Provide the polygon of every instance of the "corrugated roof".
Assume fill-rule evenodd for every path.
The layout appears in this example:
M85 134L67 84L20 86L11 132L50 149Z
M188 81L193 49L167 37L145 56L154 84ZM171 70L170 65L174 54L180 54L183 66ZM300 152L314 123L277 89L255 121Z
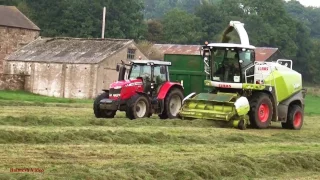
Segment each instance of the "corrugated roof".
M40 28L36 25L30 20L14 6L6 6L0 5L0 26L16 27L19 28L35 30L40 31Z
M133 42L133 40L123 39L95 39L73 38L45 38L39 37L39 38L8 56L6 60L16 61L37 62L45 62L68 63L91 64L98 63L110 56L114 54L120 50Z
M179 54L196 55L200 55L200 50L201 46L199 45L185 45L167 44L154 44L154 47L164 54ZM255 52L256 60L259 61L265 61L275 53L278 51L278 48L264 47L256 47Z
M167 44L154 44L154 47L160 51L161 53L166 54L179 54L196 55L200 55L200 50L201 46L197 45L185 45Z

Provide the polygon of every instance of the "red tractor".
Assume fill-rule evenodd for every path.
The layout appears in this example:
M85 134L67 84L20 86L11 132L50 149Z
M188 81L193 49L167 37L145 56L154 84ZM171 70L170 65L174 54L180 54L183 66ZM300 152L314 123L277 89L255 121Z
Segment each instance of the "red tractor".
M93 108L95 116L98 118L114 118L117 110L126 112L126 118L133 119L150 117L154 114L158 114L161 119L171 119L176 118L181 107L183 98L184 98L183 87L180 83L170 82L168 68L171 64L171 62L152 60L134 60L127 64L117 64L116 70L119 72L118 81L111 84L109 90L106 90L95 99Z

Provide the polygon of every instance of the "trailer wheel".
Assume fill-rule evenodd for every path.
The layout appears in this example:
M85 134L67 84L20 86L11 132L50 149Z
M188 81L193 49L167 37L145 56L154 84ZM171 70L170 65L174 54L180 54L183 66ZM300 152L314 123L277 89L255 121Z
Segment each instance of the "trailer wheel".
M126 112L126 117L127 117L132 120L135 119L148 117L150 113L150 104L147 98L143 95L136 95L131 99L131 103L130 103Z
M162 119L168 119L166 118L173 119L178 117L178 115L179 111L182 105L183 95L182 91L176 88L174 89L172 89L167 95L165 99L165 101L163 113L158 116Z
M250 123L251 123L253 127L261 129L267 128L270 124L272 119L273 111L273 107L272 102L269 95L268 95L264 93L256 93L252 98L250 102L250 112L249 110Z
M282 123L282 127L286 129L300 130L303 124L304 117L303 116L303 112L301 107L297 105L293 105L289 107L289 109L287 117L287 121L286 123Z
M100 102L102 99L109 98L109 93L105 92L97 96L94 102L93 108L94 112L96 118L114 118L114 117L116 113L116 111L112 110L108 110L100 109Z

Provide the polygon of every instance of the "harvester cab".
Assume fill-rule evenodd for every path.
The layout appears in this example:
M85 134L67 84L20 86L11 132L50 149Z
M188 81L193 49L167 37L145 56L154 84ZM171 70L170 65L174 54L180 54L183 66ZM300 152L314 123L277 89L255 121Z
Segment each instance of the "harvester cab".
M248 36L242 23L235 21L231 21L229 27L225 32L224 37L228 33L235 29L240 36L241 44L227 43L207 43L202 47L204 64L205 64L204 70L208 78L204 82L206 86L213 87L213 91L209 93L201 93L197 94L193 93L185 98L179 114L182 119L191 119L189 118L219 120L229 122L236 128L244 129L249 125L256 128L266 128L270 125L272 121L280 121L283 128L300 129L303 123L304 100L305 92L302 88L302 79L300 74L292 69L292 60L280 59L276 62L259 62L255 60L255 47L250 45ZM289 63L290 67L282 65Z
M126 116L130 119L149 117L153 114L158 114L159 117L163 119L172 118L176 118L181 107L183 96L183 88L180 83L170 82L168 68L171 64L171 62L152 60L133 60L128 64L122 62L121 64L117 64L116 69L119 72L118 77L118 81L110 84L109 90L104 90L104 92L97 97L94 103L94 113L97 118L113 118L118 110L126 112Z

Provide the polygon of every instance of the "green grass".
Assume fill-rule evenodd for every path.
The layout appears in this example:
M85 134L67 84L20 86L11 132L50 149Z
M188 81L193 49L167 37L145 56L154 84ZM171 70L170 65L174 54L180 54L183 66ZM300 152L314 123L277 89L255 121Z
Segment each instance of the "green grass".
M85 100L81 99L73 99L61 98L51 97L39 95L24 91L9 91L1 90L0 93L0 100L7 100L19 102L21 101L24 102L24 101L31 102L35 102L39 104L44 103L90 103L94 101L86 99Z
M74 102L60 101L53 98L49 101L44 97L27 93L19 92L17 96L24 98L15 99L13 95L3 98L6 92L0 91L0 179L238 179L320 179L320 125L319 120L320 114L317 110L320 106L320 97L306 96L306 115L303 128L299 131L288 130L282 129L280 123L275 123L267 130L248 129L244 131L236 129L223 127L214 121L204 120L160 120L155 116L149 119L127 120L123 113L118 113L114 119L96 119L93 114L91 101L87 100ZM44 173L11 173L9 168L38 168L43 169Z
M320 97L318 96L306 96L305 101L305 113L308 115L320 115Z

